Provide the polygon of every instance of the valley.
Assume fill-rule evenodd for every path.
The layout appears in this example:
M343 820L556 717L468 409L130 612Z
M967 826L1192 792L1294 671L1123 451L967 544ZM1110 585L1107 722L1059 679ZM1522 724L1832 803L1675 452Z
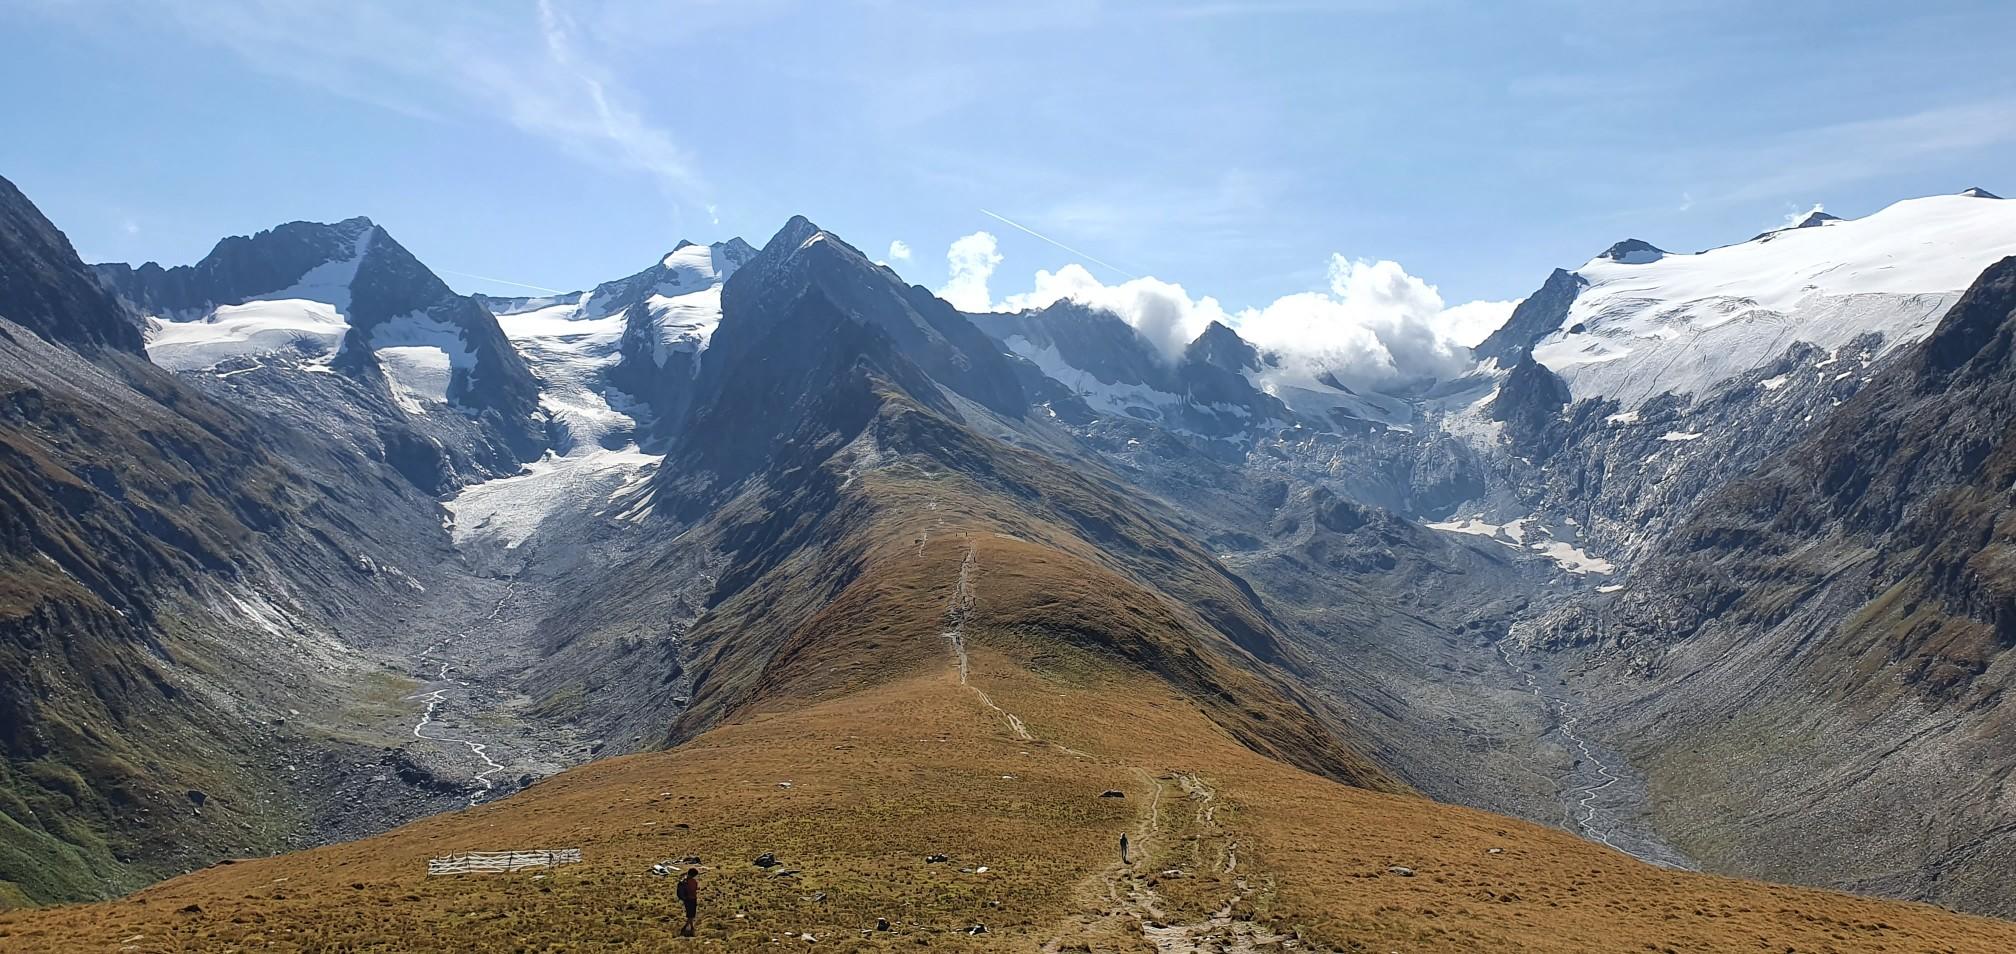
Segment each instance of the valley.
M2010 671L2002 580L2007 375L2016 220L1995 198L1928 196L1860 220L1825 219L1690 256L1623 242L1575 272L1559 271L1449 378L1357 389L1211 325L1171 356L1117 314L1067 299L1015 313L967 314L800 216L765 242L682 243L641 271L585 291L529 299L458 295L370 219L291 224L224 242L195 266L84 265L24 198L11 194L3 261L34 262L35 294L0 299L12 538L5 664L15 680L3 814L38 847L0 857L0 949L541 949L594 937L605 950L659 949L673 905L652 867L704 866L712 899L700 940L736 950L786 942L1064 951L1794 949L2005 950L2016 938L1998 871L2009 850L2000 687ZM578 848L584 860L531 878L428 878L425 859L457 852ZM1910 447L1929 489L1881 466ZM1885 826L1885 815L1915 798L1922 826ZM1737 294L1781 270L1813 281Z

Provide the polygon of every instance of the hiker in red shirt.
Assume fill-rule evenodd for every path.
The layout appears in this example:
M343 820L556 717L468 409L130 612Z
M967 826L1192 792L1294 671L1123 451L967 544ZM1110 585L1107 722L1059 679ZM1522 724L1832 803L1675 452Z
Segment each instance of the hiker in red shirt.
M683 905L685 914L685 922L680 936L694 937L697 906L698 879L700 873L697 868L689 868L677 886L676 895Z

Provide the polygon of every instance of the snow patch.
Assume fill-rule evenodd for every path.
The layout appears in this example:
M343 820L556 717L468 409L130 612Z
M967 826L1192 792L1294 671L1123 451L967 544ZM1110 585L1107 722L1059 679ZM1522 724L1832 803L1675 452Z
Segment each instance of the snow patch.
M451 535L457 546L488 545L510 550L521 546L551 520L579 520L583 507L597 513L661 459L630 446L620 450L596 449L564 457L550 453L516 475L470 485L444 504L449 514Z
M1530 549L1545 554L1564 570L1579 575L1591 573L1605 575L1613 573L1615 568L1609 561L1591 555L1582 549L1564 541L1549 541L1530 545Z
M1673 442L1685 442L1697 440L1705 436L1705 432L1694 432L1668 431L1660 437L1660 441Z
M323 355L334 353L350 327L342 314L331 303L302 299L291 299L220 306L204 319L184 322L147 318L146 347L150 360L170 371L204 370L231 359L288 350Z
M1428 528L1446 532L1483 536L1510 548L1526 550L1546 556L1562 569L1574 574L1611 574L1615 568L1610 562L1590 554L1569 542L1553 539L1555 532L1532 517L1521 518L1502 525L1492 524L1478 517L1466 517L1447 521L1425 523ZM1545 538L1531 543L1526 542L1528 535Z
M476 359L458 327L435 319L422 311L391 318L371 329L367 346L376 355L390 382L394 398L407 413L425 413L428 404L446 404L455 372L466 374L473 372Z
M651 295L644 304L656 333L653 342L653 360L660 368L664 367L674 352L698 353L706 349L722 317L721 288L717 286L677 296Z
M1164 420L1166 410L1181 404L1183 399L1178 395L1139 384L1102 381L1092 374L1070 365L1053 344L1038 349L1024 335L1013 335L1005 343L1012 352L1034 363L1044 374L1069 388L1090 406L1103 413L1133 418L1142 417L1130 411L1145 411L1157 420Z
M1497 525L1486 522L1478 518L1460 518L1455 520L1440 522L1430 522L1425 525L1430 528L1441 531L1481 536L1491 539L1504 545L1516 549L1520 547L1520 540L1511 539L1504 525Z
M148 357L158 365L172 371L203 370L230 359L293 349L310 355L335 353L347 332L352 283L376 229L364 228L355 239L349 257L323 263L308 270L294 285L238 304L220 305L204 316L186 322L149 315L145 335Z
M453 372L452 359L447 351L435 346L419 345L415 346L396 346L377 349L377 355L391 384L395 399L410 413L424 411L423 403L446 403Z

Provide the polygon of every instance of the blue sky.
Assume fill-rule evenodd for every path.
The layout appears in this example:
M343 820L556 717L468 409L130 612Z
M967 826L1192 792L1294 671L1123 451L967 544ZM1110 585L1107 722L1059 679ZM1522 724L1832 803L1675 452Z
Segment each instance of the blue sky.
M463 291L509 292L474 275L569 290L638 270L680 239L767 238L790 214L802 212L878 257L901 240L913 258L892 263L915 282L943 286L949 245L982 229L996 237L986 299L1028 293L1037 273L1080 261L1100 283L1148 274L1238 309L1337 284L1350 262L1391 262L1453 303L1523 297L1556 265L1573 266L1627 235L1683 250L1741 240L1815 204L1854 217L1900 198L1976 186L2016 193L2016 71L2008 68L2016 5L2005 2L1403 2L1399 0L937 3L857 2L452 3L0 0L0 87L9 90L0 166L95 260L195 261L220 237L291 220L370 215ZM1074 255L987 215L985 209L1081 251Z

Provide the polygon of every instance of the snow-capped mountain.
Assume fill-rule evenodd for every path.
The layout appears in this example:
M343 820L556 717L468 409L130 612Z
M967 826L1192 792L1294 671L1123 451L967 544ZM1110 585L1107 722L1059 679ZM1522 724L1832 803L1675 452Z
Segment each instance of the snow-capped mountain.
M1561 605L1524 626L1524 637L1584 659L1613 719L1667 794L1663 812L1677 832L1723 826L1730 834L1690 839L1703 861L1762 878L1824 869L1855 890L1935 896L1952 905L2009 913L2008 872L2016 851L2008 800L1994 793L2016 764L2010 686L2016 655L2011 486L2016 463L2016 256L1989 265L1921 342L1900 348L1855 395L1819 412L1805 436L1712 490L1683 524L1653 546L1616 597ZM1856 832L1846 843L1813 837L1817 824Z
M551 297L517 298L478 296L497 316L505 333L546 382L541 401L556 423L561 454L587 453L597 447L615 449L629 443L656 444L668 435L653 426L672 427L687 408L700 353L706 349L721 318L721 288L731 275L757 252L739 237L707 246L683 241L651 267L586 291Z
M380 227L362 216L333 224L294 222L252 236L227 238L199 263L187 266L103 264L92 267L100 280L145 319L148 356L169 370L209 373L220 379L261 372L344 373L381 387L398 408L415 419L448 415L485 416L520 457L534 455L545 439L537 405L539 385L490 313L474 300L455 293Z
M1850 220L1819 213L1743 242L1693 254L1669 252L1643 240L1622 241L1574 271L1558 270L1477 350L1481 374L1497 387L1446 403L1441 426L1464 437L1495 476L1476 499L1461 503L1451 516L1477 525L1573 528L1578 544L1623 568L1688 516L1703 495L1738 477L1796 439L1875 376L1891 355L1923 339L1985 267L2016 251L2016 204L1975 193L1904 200L1866 217Z

